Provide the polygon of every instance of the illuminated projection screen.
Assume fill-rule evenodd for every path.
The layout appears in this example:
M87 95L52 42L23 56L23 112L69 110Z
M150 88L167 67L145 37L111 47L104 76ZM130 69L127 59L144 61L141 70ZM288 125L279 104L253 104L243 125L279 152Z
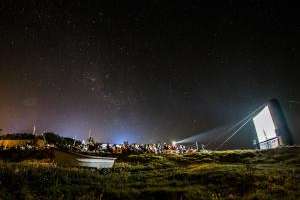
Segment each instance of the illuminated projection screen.
M271 114L268 106L265 106L260 113L259 113L253 118L253 122L256 130L258 141L260 144L260 148L264 149L269 148L275 148L279 145L278 142L277 138L275 125ZM262 145L263 142L267 142L265 141L270 141L265 144ZM273 140L271 139L277 139L275 140L271 141Z

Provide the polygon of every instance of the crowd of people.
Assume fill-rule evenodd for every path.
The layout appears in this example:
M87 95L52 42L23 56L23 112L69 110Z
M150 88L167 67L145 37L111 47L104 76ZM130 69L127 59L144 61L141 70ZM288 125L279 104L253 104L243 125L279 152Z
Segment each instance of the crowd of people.
M20 134L5 136L6 137L10 137L9 140L2 140L2 143L0 143L0 149L4 151L7 149L15 149L19 151L25 151L39 149L48 149L54 147L67 150L73 151L90 153L97 154L105 153L112 154L129 154L152 153L156 154L183 153L192 153L198 151L198 145L193 145L187 146L180 144L176 144L175 142L171 144L165 143L141 144L130 144L126 141L122 144L99 143L95 141L91 136L85 141L76 140L71 138L62 138L57 135L49 133L42 136L35 136L28 134Z
M197 147L193 146L187 146L180 144L174 144L176 143L170 144L165 143L143 144L128 144L128 142L124 142L123 144L119 144L95 143L92 139L88 139L87 143L82 142L84 143L77 144L76 149L80 151L86 152L97 153L123 154L129 154L134 153L132 154L147 153L161 154L170 153L192 153L197 151Z
M153 153L157 154L170 153L187 153L196 152L196 149L191 147L187 147L183 145L175 145L169 144L163 143L165 144L131 144L125 145L127 144L115 145L117 144L112 145L108 145L108 146L107 150L112 153L114 154L123 153Z

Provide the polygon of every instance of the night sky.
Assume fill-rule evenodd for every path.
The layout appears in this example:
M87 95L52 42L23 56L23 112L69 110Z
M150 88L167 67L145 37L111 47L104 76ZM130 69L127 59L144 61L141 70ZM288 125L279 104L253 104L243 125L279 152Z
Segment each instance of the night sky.
M127 139L131 142L151 142L177 140L217 127L238 121L258 106L272 98L276 98L280 100L295 138L299 140L300 122L300 89L298 68L300 63L300 27L298 7L286 1L205 1L160 1L126 1L122 0L98 1L53 1L8 1L2 0L0 6L0 126L5 133L31 131L34 123L39 131L53 131L64 136L82 138L86 138L90 129L97 140L104 142L122 142Z

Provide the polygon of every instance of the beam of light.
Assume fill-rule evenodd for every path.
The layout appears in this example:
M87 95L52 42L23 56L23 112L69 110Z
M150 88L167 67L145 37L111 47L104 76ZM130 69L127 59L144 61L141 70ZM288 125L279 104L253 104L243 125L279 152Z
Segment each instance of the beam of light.
M235 135L250 121L253 119L251 118L249 118L246 122L235 131L234 132L231 136L230 134L230 138L229 136L223 143L222 142L220 146L216 148L216 150L220 148L227 142Z
M216 150L220 148L234 136L238 133L239 133L240 129L241 131L242 129L246 124L252 120L254 115L264 107L265 107L265 104L264 104L260 106L253 111L240 121L241 122L245 122L240 126L239 127L239 128L233 132L233 134L231 135L219 145L216 149Z
M225 130L227 130L225 129L229 127L227 126L223 127L219 127L206 131L200 133L196 135L194 135L190 137L183 139L179 141L176 141L177 144L186 143L190 143L203 140L206 136L219 132L221 132Z
M176 142L177 144L184 143L192 143L197 141L200 142L204 143L205 142L205 138L209 137L213 137L215 138L208 140L211 141L206 144L208 146L212 144L212 143L216 143L221 137L233 132L235 132L228 137L228 138L224 140L218 148L222 146L227 142L236 134L252 119L253 115L254 115L266 105L264 104L263 104L250 113L241 120L237 122L232 125L230 125L219 127L203 132L200 133ZM219 134L215 137L214 134Z
M225 126L217 127L213 129L199 133L199 134L192 136L176 142L177 143L190 143L203 140L204 139L208 136L214 137L213 136L214 134L218 134L214 139L207 143L207 146L212 144L214 142L218 141L221 137L226 135L231 132L235 130L234 129L240 125L248 119L249 115L246 116L246 117L239 121L233 124Z

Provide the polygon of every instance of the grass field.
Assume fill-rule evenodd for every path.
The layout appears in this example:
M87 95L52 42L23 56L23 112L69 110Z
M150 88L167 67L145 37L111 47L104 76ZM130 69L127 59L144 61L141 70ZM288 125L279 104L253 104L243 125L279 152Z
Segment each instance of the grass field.
M60 167L46 160L36 161L25 161L18 163L0 161L0 199L300 199L300 147L290 147L264 151L251 151L243 150L210 152L212 153L199 153L191 155L159 155L145 154L120 157L111 171L101 171L77 168L66 168Z

